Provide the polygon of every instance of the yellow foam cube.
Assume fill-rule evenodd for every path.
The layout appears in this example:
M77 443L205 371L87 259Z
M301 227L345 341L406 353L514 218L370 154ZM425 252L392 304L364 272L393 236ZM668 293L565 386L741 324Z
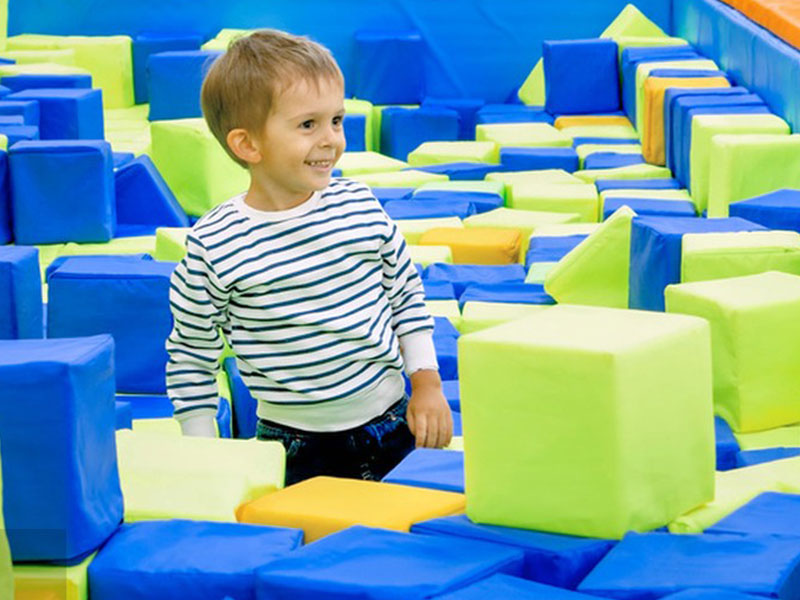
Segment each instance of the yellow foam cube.
M521 245L521 237L518 231L509 229L487 228L465 228L435 228L427 231L420 236L419 245L449 246L452 250L454 263L459 264L494 265L512 264L518 261Z

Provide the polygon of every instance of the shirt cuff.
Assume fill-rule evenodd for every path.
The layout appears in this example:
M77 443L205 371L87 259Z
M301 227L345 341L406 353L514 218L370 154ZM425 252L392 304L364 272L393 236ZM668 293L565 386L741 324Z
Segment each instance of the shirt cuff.
M419 370L438 370L438 364L433 339L432 331L419 331L399 337L399 342L405 365L405 371L408 376Z
M218 437L216 421L214 417L206 413L199 414L190 416L185 418L179 419L183 435L185 436L214 438Z

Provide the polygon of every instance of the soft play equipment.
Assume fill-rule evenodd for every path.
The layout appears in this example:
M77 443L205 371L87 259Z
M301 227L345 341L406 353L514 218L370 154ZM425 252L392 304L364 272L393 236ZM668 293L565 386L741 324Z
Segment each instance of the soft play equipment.
M782 189L776 191L745 200L741 200L730 204L728 208L730 216L743 218L768 228L790 230L800 232L800 190Z
M381 128L381 153L405 161L411 152L423 143L429 140L446 141L456 141L458 137L459 117L456 111L444 108L434 108L430 107L410 108L390 107L382 111ZM413 166L420 164L409 162Z
M115 185L116 209L118 224L141 224L171 227L188 227L189 221L184 211L151 160L147 155L143 155L116 169L114 173Z
M408 161L411 166L418 167L456 162L465 162L498 163L498 146L492 141L425 141L408 153Z
M490 302L516 304L547 305L556 303L554 299L546 293L542 285L529 283L510 283L508 284L472 284L467 286L464 292L459 298L459 305L462 309L467 302Z
M438 597L442 600L482 600L486 598L513 598L517 600L590 600L592 596L503 574L496 574L481 580L475 583Z
M525 264L527 270L532 264L544 262L550 262L554 263L560 260L585 239L588 234L574 234L576 235L550 236L531 236L529 249L525 257Z
M787 536L800 536L800 496L793 494L787 494L772 492L766 492L758 496L739 509L706 530L707 533L772 535Z
M43 338L43 320L41 282L39 270L39 256L37 248L30 247L0 246L0 339Z
M149 95L149 121L162 120L201 117L200 94L203 78L213 63L222 53L218 51L196 50L183 50L179 51L168 51L152 54L146 61L147 88Z
M424 448L417 448L406 456L403 460L382 479L383 482L459 493L464 494L464 467L463 452L455 451Z
M504 166L497 164L492 164L485 162L451 162L447 163L415 167L418 170L447 176L453 181L470 181L482 179L486 174L497 171L503 170Z
M0 115L16 115L21 116L23 120L23 124L31 126L39 126L40 118L40 112L38 100L10 100L4 99L0 101Z
M104 139L104 131L101 92L96 89L28 89L6 96L7 100L22 101L37 101L40 109L39 130L39 138L44 140L83 139Z
M378 152L368 151L361 152L347 152L343 153L336 165L345 177L368 173L382 173L390 171L398 171L408 167L408 163L398 159L386 156Z
M572 148L521 148L505 147L500 150L500 162L507 171L519 171L545 169L562 169L568 172L573 172L579 169L579 161L577 153Z
M169 33L143 32L133 38L132 50L133 72L134 92L136 104L147 103L149 99L147 75L148 58L152 55L165 52L178 51L199 51L202 40L201 36L195 33L186 32L182 33Z
M418 239L419 245L449 246L452 250L454 262L464 264L493 265L503 265L518 262L521 245L521 237L519 231L511 229L499 228L467 228L461 227L435 227L423 232Z
M498 124L484 124L476 126L476 140L494 142L501 148L506 147L572 147L572 137L565 133L546 123L500 123Z
M88 89L92 87L92 79L90 74L81 72L69 74L25 73L10 75L0 75L0 85L11 91L9 93L32 89L39 89L43 88Z
M356 50L352 89L355 97L379 104L418 104L422 101L425 90L425 76L423 68L423 60L425 49L423 38L418 31L396 31L360 30L355 33L354 40Z
M450 265L437 263L427 267L424 272L424 279L430 281L440 280L453 283L456 295L460 297L468 285L478 283L488 284L521 283L525 280L525 269L520 265L501 265L497 266L479 265Z
M532 211L548 211L560 213L577 213L583 222L596 222L598 218L598 194L594 185L587 183L532 183L513 183L511 194L507 199L507 203L510 208Z
M13 579L15 600L37 600L41 598L52 598L58 600L88 600L88 567L96 554L92 554L80 563L69 566L51 565L39 563L19 563L13 566Z
M422 107L431 107L444 108L457 111L459 118L458 140L472 140L475 136L475 130L477 115L478 111L485 105L484 100L479 98L443 98L425 97L422 102Z

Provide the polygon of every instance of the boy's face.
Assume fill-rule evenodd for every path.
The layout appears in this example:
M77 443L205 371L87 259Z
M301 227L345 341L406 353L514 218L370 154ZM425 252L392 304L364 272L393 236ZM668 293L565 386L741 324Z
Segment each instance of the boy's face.
M320 78L317 83L303 79L278 93L265 124L256 139L261 155L261 161L250 166L253 177L257 177L267 192L277 197L297 199L309 197L313 191L323 189L329 184L332 170L345 148L345 141L342 122L344 117L343 88L340 82L332 79Z

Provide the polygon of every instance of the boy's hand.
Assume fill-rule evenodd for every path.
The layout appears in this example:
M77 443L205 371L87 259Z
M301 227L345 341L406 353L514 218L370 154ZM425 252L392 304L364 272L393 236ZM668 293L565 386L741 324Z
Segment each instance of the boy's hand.
M407 417L411 433L416 437L416 447L439 448L444 447L450 443L453 431L453 422L449 406L441 390L441 381L437 370L418 370L411 375L412 393L408 404Z

